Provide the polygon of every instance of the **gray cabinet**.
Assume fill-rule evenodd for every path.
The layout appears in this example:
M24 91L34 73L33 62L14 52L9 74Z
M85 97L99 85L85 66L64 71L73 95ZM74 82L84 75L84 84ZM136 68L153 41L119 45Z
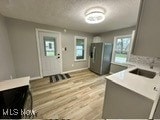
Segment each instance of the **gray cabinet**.
M111 63L110 72L111 74L119 72L123 70L127 69L127 66L124 66L116 64Z
M107 80L106 87L104 103L103 112L102 118L105 119L148 119L150 114L153 103L153 101L147 98L132 91L121 86L116 84L109 80Z
M155 109L154 119L160 119L160 97L159 99L156 110Z

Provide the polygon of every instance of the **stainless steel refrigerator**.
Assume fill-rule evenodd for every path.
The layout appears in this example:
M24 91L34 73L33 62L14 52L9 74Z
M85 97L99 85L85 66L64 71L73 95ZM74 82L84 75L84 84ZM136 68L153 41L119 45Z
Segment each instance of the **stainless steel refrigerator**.
M103 75L109 73L110 69L111 62L112 52L112 46L114 46L110 43L91 43L90 52L90 70L100 75Z

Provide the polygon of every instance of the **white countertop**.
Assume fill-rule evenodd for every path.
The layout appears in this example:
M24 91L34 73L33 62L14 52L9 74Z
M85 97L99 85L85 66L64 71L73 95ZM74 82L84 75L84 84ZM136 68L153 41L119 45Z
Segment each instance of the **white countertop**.
M21 78L13 79L9 80L5 80L0 82L0 91L8 90L11 89L15 88L29 85L29 83L30 77L25 77Z
M137 93L154 101L155 100L156 100L158 92L159 92L160 88L160 78L159 71L160 73L159 69L155 68L156 69L150 69L149 66L137 65L138 64L129 63L131 66L131 64L135 66L130 67L127 69L122 71L109 76L106 76L107 79L110 80L116 84L120 85L132 91ZM143 69L145 70L152 71L156 72L156 76L152 79L141 76L134 74L128 72L137 68ZM158 91L156 91L155 92L154 87L156 87Z

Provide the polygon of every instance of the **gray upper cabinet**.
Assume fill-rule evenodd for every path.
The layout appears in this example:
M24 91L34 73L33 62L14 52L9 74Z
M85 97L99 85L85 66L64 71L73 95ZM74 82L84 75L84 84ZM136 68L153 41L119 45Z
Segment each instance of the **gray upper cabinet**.
M135 42L133 50L133 54L138 55L145 56L156 57L160 57L160 0L142 0L141 3L140 11L138 20L136 34L135 38Z

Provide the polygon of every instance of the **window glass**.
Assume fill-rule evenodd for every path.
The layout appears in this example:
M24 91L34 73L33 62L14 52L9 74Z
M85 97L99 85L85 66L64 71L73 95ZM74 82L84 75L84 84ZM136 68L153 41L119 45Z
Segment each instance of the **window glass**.
M115 40L114 44L113 57L114 55L113 60L113 62L120 63L125 63L127 61L130 50L129 52L130 48L131 44L130 46L131 42L131 36L126 37L122 36L121 37L117 37Z
M127 60L127 53L125 53L115 52L115 62L118 63L125 63Z
M44 38L44 46L45 56L55 56L56 54L56 41L54 37L50 37L46 36Z
M75 37L75 61L84 60L86 59L86 38L84 37Z
M76 59L84 59L84 39L76 39Z

